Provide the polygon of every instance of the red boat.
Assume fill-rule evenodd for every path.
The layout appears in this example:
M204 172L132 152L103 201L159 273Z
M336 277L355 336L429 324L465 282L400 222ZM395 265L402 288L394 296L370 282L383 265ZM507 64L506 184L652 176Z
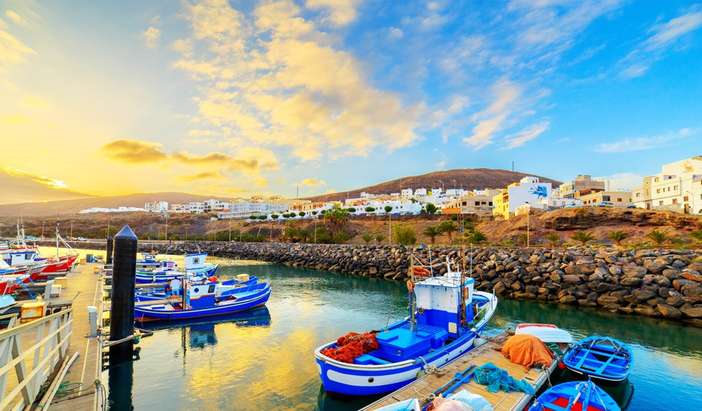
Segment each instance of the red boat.
M37 260L39 263L46 264L40 271L32 275L32 281L41 280L46 280L50 276L47 274L58 274L65 273L71 270L78 256L77 254L63 256Z

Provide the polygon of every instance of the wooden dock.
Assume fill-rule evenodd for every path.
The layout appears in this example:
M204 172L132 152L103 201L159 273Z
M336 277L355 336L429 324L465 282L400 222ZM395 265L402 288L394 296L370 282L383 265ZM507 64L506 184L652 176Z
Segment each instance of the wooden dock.
M501 339L494 339L463 355L454 361L440 368L436 372L422 376L410 384L390 394L367 406L361 410L372 410L416 397L420 402L431 397L432 393L438 388L450 381L457 373L465 371L469 366L474 365L478 367L489 362L505 370L517 380L524 379L532 385L537 392L549 379L556 366L555 360L549 369L540 369L534 368L527 370L524 366L513 363L502 355L499 350ZM472 393L481 395L490 402L495 411L503 411L522 410L531 400L532 396L521 392L505 392L501 391L494 393L488 391L486 387L471 380L469 384L464 384L454 392L464 389Z
M99 327L103 300L102 281L98 272L102 264L82 264L77 267L61 282L64 286L63 293L64 298L74 298L72 307L73 313L73 331L70 338L69 355L78 352L78 358L72 365L63 379L64 386L69 387L64 396L61 391L56 395L51 404L51 409L60 411L95 410L100 409L105 391L100 388L101 362L101 344L99 338L89 338L88 306L97 307Z

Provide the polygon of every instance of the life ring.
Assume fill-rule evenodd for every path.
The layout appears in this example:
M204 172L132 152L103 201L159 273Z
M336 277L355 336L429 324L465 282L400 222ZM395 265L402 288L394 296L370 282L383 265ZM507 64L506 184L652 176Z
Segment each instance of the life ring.
M419 266L415 266L412 270L413 270L413 275L422 277L429 276L431 275L431 271L424 267Z

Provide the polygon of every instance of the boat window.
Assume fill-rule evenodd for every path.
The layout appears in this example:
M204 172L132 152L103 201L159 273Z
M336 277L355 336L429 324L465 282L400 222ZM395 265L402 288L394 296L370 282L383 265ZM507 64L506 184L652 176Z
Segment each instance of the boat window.
M215 284L213 284L209 286L208 293L213 293L215 290Z

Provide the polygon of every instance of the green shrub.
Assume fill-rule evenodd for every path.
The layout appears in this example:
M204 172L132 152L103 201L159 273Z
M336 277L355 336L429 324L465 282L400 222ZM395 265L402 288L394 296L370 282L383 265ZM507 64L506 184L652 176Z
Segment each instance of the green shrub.
M435 244L435 240L437 236L441 235L442 233L438 226L427 226L423 232L425 236L429 237L432 244Z
M383 242L385 238L383 234L376 234L375 237L375 239L377 243L381 243Z
M583 231L579 231L575 233L570 238L574 240L581 243L584 245L593 240L595 238L588 232Z
M471 230L473 231L469 231L466 235L466 239L472 244L480 244L488 240L485 234L478 230Z
M622 241L628 237L627 233L623 231L613 231L609 233L607 237L615 243L615 244L620 245Z
M417 242L416 234L415 230L411 226L405 225L400 224L395 226L393 230L393 240L397 243L404 245L413 245Z
M370 233L364 233L362 236L363 241L367 244L371 242L373 240L374 236Z
M438 209L435 205L431 203L427 203L425 206L425 209L426 213L431 215L435 214L438 210Z
M668 239L668 238L666 234L662 232L657 230L653 230L647 234L647 237L653 241L657 246L660 246L664 244Z
M554 232L550 232L545 236L546 240L550 243L552 247L556 247L556 246L560 245L561 241L562 241L560 235Z

